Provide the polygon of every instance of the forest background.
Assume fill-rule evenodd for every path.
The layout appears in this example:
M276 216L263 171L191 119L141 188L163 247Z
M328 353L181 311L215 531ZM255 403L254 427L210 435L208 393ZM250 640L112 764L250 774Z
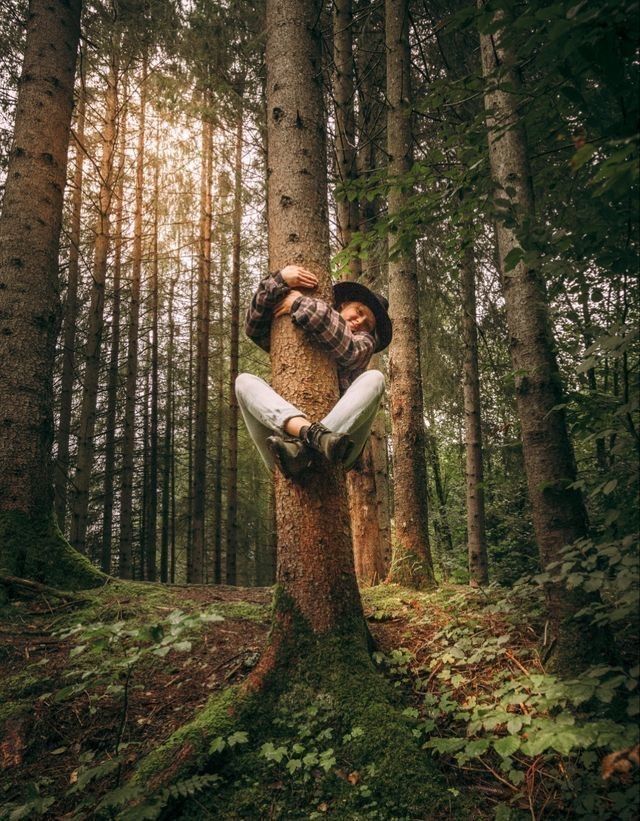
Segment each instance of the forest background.
M336 3L316 8L319 54L316 75L326 132L321 159L329 174L327 200L333 278L359 279L389 296L397 333L391 352L376 363L388 373L388 398L361 463L347 480L356 575L363 589L389 580L419 591L469 585L484 589L489 607L530 600L526 618L541 626L539 660L566 678L579 674L589 693L561 690L547 710L589 703L589 732L542 744L539 753L631 749L638 698L632 648L637 638L638 332L637 254L638 240L638 4L634 2L467 2ZM52 400L55 519L67 542L106 574L149 582L269 586L276 581L277 495L239 419L232 387L238 371L268 376L270 360L241 334L244 310L258 281L270 269L267 236L276 233L278 217L267 213L268 129L273 128L267 30L278 11L253 3L123 1L84 3L60 246ZM29 4L2 0L0 168L9 174ZM8 517L16 508L6 482L2 490L2 565L9 593L26 580L62 588L82 586L64 564L49 567L33 530L37 560L21 555ZM434 749L461 756L458 736ZM4 358L1 371L21 374L22 362ZM396 40L389 35L394 14L403 20ZM305 241L288 234L293 255ZM399 85L392 58L404 59ZM292 41L280 44L284 54L297 51Z

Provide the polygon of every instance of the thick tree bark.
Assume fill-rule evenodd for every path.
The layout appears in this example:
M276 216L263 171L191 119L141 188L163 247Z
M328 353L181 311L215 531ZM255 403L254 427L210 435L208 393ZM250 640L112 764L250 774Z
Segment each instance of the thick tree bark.
M69 587L97 583L102 576L64 542L54 523L53 494L53 371L60 316L58 269L58 255L73 98L73 85L80 26L81 1L73 0L60 4L31 0L28 11L24 58L17 99L14 137L8 165L0 227L0 440L0 568L8 575L37 578Z
M76 353L75 349L78 312L79 261L80 253L82 198L85 148L84 143L86 105L83 74L80 87L75 138L75 165L73 187L67 286L63 333L59 423L57 438L57 454L54 478L55 507L58 526L62 533L65 527L70 462L69 455L73 389Z
M111 565L113 529L114 485L116 446L117 397L120 377L119 372L121 326L121 282L122 268L124 185L125 154L126 150L127 86L125 78L123 96L125 103L122 107L119 129L119 159L115 198L114 256L113 271L113 289L111 319L111 335L107 385L107 403L105 425L105 442L104 501L101 564L102 572L111 573Z
M227 584L237 584L238 516L238 405L234 388L238 372L239 340L239 308L242 195L243 178L242 170L243 124L243 108L240 102L238 108L236 129L234 199L230 319L229 400L228 438L226 547L227 553L226 576ZM242 99L242 84L238 98Z
M200 212L200 252L198 290L196 375L195 424L195 442L193 472L192 549L189 582L202 583L205 579L205 518L207 479L208 401L210 292L211 266L211 201L213 132L211 123L202 118L202 166Z
M120 577L130 580L133 576L132 548L133 544L133 483L135 444L136 393L138 370L138 342L140 318L141 268L142 260L142 219L144 184L145 113L146 101L147 59L145 54L143 58L140 94L136 172L134 224L134 235L132 253L131 288L129 316L125 405L124 421L120 507Z
M488 585L489 578L485 518L484 489L481 419L481 410L476 313L475 263L472 246L463 250L460 270L463 312L463 343L464 347L463 390L465 425L467 538L470 581L472 586Z
M79 551L85 552L91 476L93 467L95 425L101 358L102 337L104 328L104 297L110 237L110 223L114 184L114 161L118 107L117 87L118 79L118 57L113 51L110 56L105 99L105 112L102 136L102 152L99 173L99 193L94 252L94 259L88 329L85 347L85 364L82 395L70 533L70 544Z
M79 32L80 0L71 0L59 9L43 0L31 0L28 13L26 46L16 111L16 120L0 223L0 429L0 509L38 515L52 507L53 365L60 313L57 265L73 97L73 83Z
M498 34L480 36L483 72L487 81L485 96L491 169L498 197L509 200L508 214L497 216L497 233L500 269L502 274L513 369L516 375L516 401L522 429L524 463L537 542L543 567L560 559L561 549L587 533L587 517L581 493L572 486L576 478L576 466L562 405L562 389L549 317L544 282L537 268L521 260L507 273L505 260L509 253L520 248L526 238L517 234L514 224L521 230L533 225L535 217L533 192L525 130L518 109L521 100L520 81L513 56L504 49ZM597 638L588 627L571 618L584 603L582 595L553 584L547 591L551 641L556 643L556 664L570 670L579 667L597 654ZM507 91L494 84L498 71Z
M267 68L269 268L274 271L289 263L304 264L319 276L318 296L330 302L329 248L321 59L320 3L301 0L268 0ZM364 642L365 627L354 569L343 471L320 464L305 484L296 485L276 474L276 514L278 538L277 582L281 590L278 637L285 641L295 640L293 618L296 613L316 636L339 628L359 631ZM335 365L318 349L308 342L286 317L274 321L271 338L273 387L316 421L322 418L339 397ZM264 671L274 660L273 652L266 655L260 668Z
M395 226L389 236L389 291L390 311L394 324L394 337L390 351L390 385L394 478L395 522L395 546L391 573L393 580L412 587L423 588L435 584L428 529L427 481L420 353L420 334L415 243L403 241L403 247L398 247L398 233L402 231L400 216L406 200L406 188L395 181L412 167L411 84L408 14L408 0L386 0L387 86L388 107L387 124L387 140L391 185L388 197L388 213Z

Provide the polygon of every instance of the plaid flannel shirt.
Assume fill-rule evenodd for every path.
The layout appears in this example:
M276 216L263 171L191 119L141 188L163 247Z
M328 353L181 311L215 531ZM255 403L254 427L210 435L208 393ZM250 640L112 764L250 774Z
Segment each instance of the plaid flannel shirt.
M337 363L341 395L357 377L365 371L375 348L375 340L373 335L365 331L353 333L339 312L320 299L302 296L294 300L291 311L291 321L304 330L318 346L328 353ZM270 332L273 309L290 290L278 272L262 279L248 309L245 322L246 335L268 353L270 346Z

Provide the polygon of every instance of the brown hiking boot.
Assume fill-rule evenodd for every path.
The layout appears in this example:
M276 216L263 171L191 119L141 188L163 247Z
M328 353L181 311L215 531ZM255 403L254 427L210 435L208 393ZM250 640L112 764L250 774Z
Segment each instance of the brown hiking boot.
M267 444L277 466L281 473L287 478L294 481L299 479L308 473L312 466L313 457L306 445L301 439L275 434L267 438Z
M338 464L342 462L353 443L349 436L343 433L336 433L329 430L320 423L314 423L307 427L304 427L301 431L301 438L309 447L321 454L332 464Z

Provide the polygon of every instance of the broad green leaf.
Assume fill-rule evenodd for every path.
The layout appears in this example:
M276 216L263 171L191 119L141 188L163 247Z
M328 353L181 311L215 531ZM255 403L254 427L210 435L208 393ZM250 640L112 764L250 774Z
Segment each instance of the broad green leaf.
M503 757L511 756L514 753L520 748L521 742L520 738L516 736L507 736L493 742L493 746L497 753Z

